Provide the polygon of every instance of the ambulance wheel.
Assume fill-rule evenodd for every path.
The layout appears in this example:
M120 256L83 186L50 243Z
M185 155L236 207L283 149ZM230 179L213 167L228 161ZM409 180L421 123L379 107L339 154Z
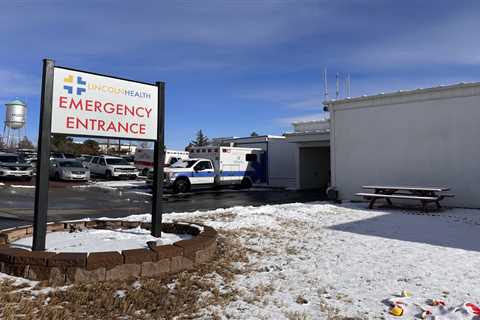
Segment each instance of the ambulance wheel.
M250 179L246 178L243 178L241 182L240 188L241 187L243 189L248 189L252 187L252 183Z
M185 193L189 191L190 189L190 185L187 179L179 179L174 182L173 189L174 193Z

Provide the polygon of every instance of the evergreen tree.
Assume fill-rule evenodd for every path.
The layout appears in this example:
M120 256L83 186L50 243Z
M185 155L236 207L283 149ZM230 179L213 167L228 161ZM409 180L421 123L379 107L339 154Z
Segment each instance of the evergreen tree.
M254 130L250 135L252 137L256 137L260 135L258 134L257 134Z
M18 146L19 149L34 149L33 143L25 136L24 136L22 140L19 141Z
M192 141L191 140L191 145L194 146L206 146L209 144L209 140L207 136L203 134L202 130L199 130L196 135L196 139Z
M99 145L97 141L89 139L88 139L83 142L83 145L81 149L82 151L82 153L92 155L98 155L100 151Z

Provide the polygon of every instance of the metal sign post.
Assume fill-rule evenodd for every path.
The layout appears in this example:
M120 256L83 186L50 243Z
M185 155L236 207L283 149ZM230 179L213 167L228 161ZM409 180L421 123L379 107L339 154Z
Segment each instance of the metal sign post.
M43 59L42 90L41 95L40 118L38 145L38 154L39 160L37 164L35 197L34 208L33 241L32 250L41 251L45 250L47 222L48 202L49 165L50 151L50 140L52 115L52 100L54 73L54 61L49 59Z
M158 90L158 113L157 139L154 143L154 160L153 183L152 210L151 235L155 237L161 237L162 209L163 180L165 149L164 144L164 118L165 96L165 82L157 82Z

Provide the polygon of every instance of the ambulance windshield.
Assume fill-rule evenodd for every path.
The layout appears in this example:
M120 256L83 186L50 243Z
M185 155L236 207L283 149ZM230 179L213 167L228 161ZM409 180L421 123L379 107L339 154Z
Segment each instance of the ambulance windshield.
M172 168L189 168L193 166L197 161L198 160L178 160L178 161L174 163L169 167Z

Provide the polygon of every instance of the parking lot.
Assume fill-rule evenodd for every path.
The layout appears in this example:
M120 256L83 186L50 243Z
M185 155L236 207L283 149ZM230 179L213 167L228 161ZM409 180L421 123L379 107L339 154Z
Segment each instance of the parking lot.
M121 180L107 181L99 179L87 183L50 181L48 221L100 217L119 217L150 212L151 208L151 190L143 179L133 180ZM164 195L164 213L204 210L237 206L273 204L296 202L303 202L325 200L324 195L318 191L289 191L281 189L259 188L254 188L247 190L226 189L218 190L205 189L183 194L172 194L167 191ZM0 181L0 228L10 227L32 223L35 188L35 180L30 182L16 181Z

